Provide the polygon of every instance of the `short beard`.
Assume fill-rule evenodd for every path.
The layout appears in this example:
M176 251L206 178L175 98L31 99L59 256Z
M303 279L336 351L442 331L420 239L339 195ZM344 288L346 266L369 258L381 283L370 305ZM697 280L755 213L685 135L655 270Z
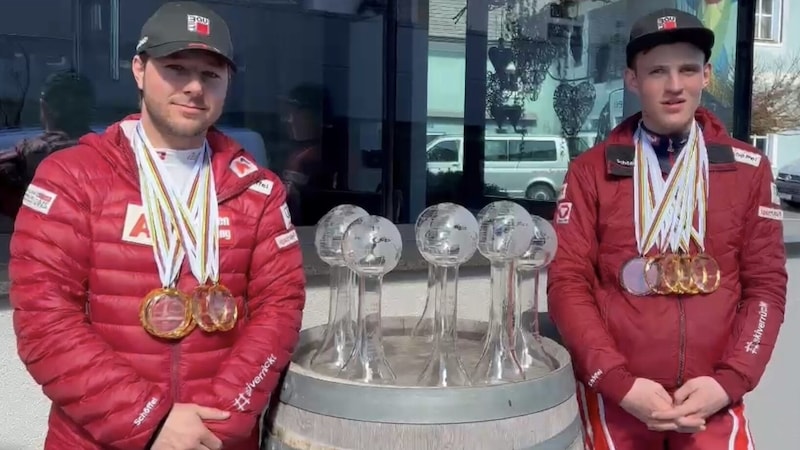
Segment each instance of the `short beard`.
M199 124L195 129L184 129L174 126L165 115L162 115L158 108L154 108L150 107L147 97L143 96L142 102L145 109L147 110L148 116L153 126L166 135L182 138L188 138L202 136L207 132L209 127L202 124Z

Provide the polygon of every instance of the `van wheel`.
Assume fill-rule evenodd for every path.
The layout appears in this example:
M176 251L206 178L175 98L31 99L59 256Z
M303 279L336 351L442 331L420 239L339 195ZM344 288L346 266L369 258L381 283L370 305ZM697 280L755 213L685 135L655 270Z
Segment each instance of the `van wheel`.
M527 188L525 195L527 199L539 201L555 201L555 191L549 186L545 184L533 184Z

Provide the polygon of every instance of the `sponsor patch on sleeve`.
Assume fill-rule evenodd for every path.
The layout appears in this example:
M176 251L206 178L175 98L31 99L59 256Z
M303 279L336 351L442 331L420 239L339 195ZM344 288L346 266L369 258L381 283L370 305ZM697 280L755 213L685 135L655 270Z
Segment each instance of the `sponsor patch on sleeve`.
M275 184L270 180L260 180L250 185L249 189L267 196L271 195L272 190Z
M558 204L556 215L556 220L557 224L568 224L570 220L571 213L573 205L571 202L566 202Z
M783 210L776 208L770 207L760 206L758 212L758 216L764 218L773 220L782 221L783 219Z
M275 238L275 243L279 249L284 249L293 245L298 242L298 236L296 230L292 229L290 231L280 235Z
M745 150L737 148L733 148L734 157L735 161L741 163L750 165L756 167L760 166L761 157L763 157L759 154Z
M565 200L567 192L568 183L564 183L561 187L558 197L557 201L560 201Z
M233 172L240 178L242 178L258 170L256 165L244 156L239 156L231 162L230 167Z
M775 182L771 183L771 199L772 203L776 205L780 205L781 203L780 197L777 188L776 184L774 183Z
M45 215L49 214L51 208L57 198L57 194L33 184L30 184L25 192L23 200L23 206L27 207L35 211Z
M287 204L283 203L280 208L283 220L285 227L287 230L292 228L292 220L289 208Z

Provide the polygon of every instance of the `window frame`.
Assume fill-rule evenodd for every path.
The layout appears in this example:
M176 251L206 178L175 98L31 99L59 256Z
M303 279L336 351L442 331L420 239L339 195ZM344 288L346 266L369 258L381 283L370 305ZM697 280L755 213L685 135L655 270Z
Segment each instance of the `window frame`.
M783 0L772 0L772 7L770 12L764 11L763 0L756 0L754 8L755 12L754 42L759 43L778 44L782 43L783 4ZM765 36L761 35L761 19L770 18L769 36Z

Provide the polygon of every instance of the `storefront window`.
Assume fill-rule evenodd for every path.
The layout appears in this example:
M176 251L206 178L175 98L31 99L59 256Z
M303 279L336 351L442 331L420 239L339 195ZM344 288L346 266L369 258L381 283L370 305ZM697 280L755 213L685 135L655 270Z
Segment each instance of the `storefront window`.
M381 213L381 161L371 152L381 147L380 132L384 98L382 90L383 9L350 1L324 2L266 2L216 1L207 3L230 24L239 69L233 79L219 127L233 137L262 164L284 177L290 177L300 193L291 205L296 226L313 224L333 205L346 202L361 204L371 212ZM138 94L131 72L131 62L143 22L165 1L159 0L126 1L112 0L35 0L19 4L0 19L0 148L7 149L43 133L39 99L51 74L73 70L88 82L95 96L88 100L80 89L65 87L62 94L72 100L60 102L74 114L76 101L82 104L80 111L93 131L98 131L138 109Z
M625 91L622 80L625 42L633 19L657 7L672 6L697 14L718 34L713 58L714 80L703 102L731 126L738 1L730 0L712 2L640 0L573 1L495 0L316 0L266 1L217 0L206 2L229 22L240 69L234 77L219 127L239 141L261 163L288 181L303 181L291 211L296 226L311 226L336 204L353 203L402 225L412 223L426 206L448 200L476 210L494 199L509 198L522 203L533 213L551 217L555 199L571 159L584 152L638 107L635 97ZM61 117L71 117L73 129L99 131L138 109L138 95L131 73L131 61L142 24L165 0L27 0L0 17L0 150L43 134L42 94L56 78ZM0 244L5 245L12 223L0 218Z
M447 200L480 206L487 201L475 202L476 196L513 198L546 217L550 212L571 160L607 136L611 129L639 109L636 97L624 88L625 49L631 24L638 17L666 5L696 14L715 32L717 41L711 63L714 69L712 83L702 103L732 127L738 1L701 2L684 0L665 1L519 1L430 0L427 119L426 132L433 137L427 145L427 205ZM443 145L453 146L457 160L443 164L436 160Z

